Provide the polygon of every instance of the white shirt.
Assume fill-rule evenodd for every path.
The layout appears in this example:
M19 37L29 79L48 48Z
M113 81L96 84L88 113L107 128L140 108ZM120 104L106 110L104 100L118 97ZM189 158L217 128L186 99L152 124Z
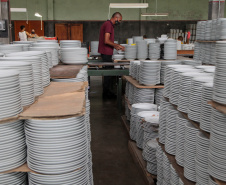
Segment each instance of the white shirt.
M19 35L20 41L27 41L27 36L25 31L21 32L19 32Z

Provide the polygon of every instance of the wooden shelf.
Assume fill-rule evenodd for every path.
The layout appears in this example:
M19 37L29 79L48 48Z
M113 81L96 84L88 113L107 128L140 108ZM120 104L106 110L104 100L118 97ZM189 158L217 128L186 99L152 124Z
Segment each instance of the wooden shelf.
M133 85L138 88L143 89L153 89L160 88L164 88L164 85L157 85L145 86L138 83L138 81L137 81L130 76L124 76L125 79Z
M154 179L155 181L157 178L158 177L147 172L146 166L146 162L144 161L142 156L142 152L141 150L137 148L136 143L130 140L129 140L128 144L128 148L134 160L134 161L139 168L142 174L147 185L155 185Z
M126 130L126 132L130 140L130 124L128 120L127 120L125 115L122 115L121 117L123 125Z
M194 54L194 50L177 50L177 55L184 56L193 56Z
M217 103L218 102L210 101L207 103L209 104L214 108L219 111L225 114L226 114L226 105Z
M215 178L212 179L219 185L226 185L226 182L221 181Z

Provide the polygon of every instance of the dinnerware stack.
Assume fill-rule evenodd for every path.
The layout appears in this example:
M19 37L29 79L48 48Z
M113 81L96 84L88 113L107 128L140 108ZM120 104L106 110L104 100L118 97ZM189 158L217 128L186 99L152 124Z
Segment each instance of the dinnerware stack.
M196 180L197 184L208 184L209 179L208 166L208 158L209 144L209 140L202 132L198 132L197 134L196 141L196 157L195 161L196 173Z
M196 60L198 61L194 60L184 60L180 62L184 65L198 66L203 64L202 63L201 60Z
M126 46L125 47L125 58L128 60L132 60L136 59L137 53L137 46L135 45L128 45Z
M205 77L207 76L203 76L199 77L195 77L193 78L190 93L189 97L189 101L188 118L190 119L197 122L200 122L201 115L202 99L202 85L205 83L209 82L213 82L213 77L211 76Z
M151 43L156 43L156 39L154 38L146 38L143 40L147 41L147 45L149 45Z
M60 42L60 46L61 50L63 48L74 48L81 47L81 41L79 40L61 40Z
M37 39L37 43L41 43L39 42L46 43L58 43L58 40L43 40L39 39L38 41ZM33 42L32 40L31 42Z
M92 41L90 42L91 48L90 56L99 56L102 54L98 53L98 51L99 41Z
M160 83L160 76L161 62L159 61L141 61L140 64L140 70L139 79L139 83L147 86L150 85L155 85Z
M173 39L167 39L165 43L164 44L164 59L169 60L176 60L177 58L177 41Z
M130 77L131 75L135 80L137 76L137 68L139 64L140 66L140 61L131 61L130 66L130 71L129 69L130 73Z
M172 185L178 185L179 183L179 177L177 173L171 163L170 165L171 176L170 183Z
M112 57L112 59L116 60L120 60L124 59L125 55L123 54L114 54Z
M154 103L155 91L155 89L141 89L134 86L133 89L134 90L128 93L132 93L130 97L132 98L130 102L131 104L140 103ZM131 85L133 86L132 83Z
M132 37L133 39L133 44L134 44L138 43L136 42L139 41L143 40L143 36L134 36Z
M148 58L152 60L155 59L156 59L156 60L160 58L160 50L161 52L160 47L160 43L158 42L154 43L149 43L149 57Z
M196 61L200 60L200 53L201 47L200 49L201 45L199 42L195 42L194 53L193 59Z
M163 151L161 147L161 146L158 145L156 151L157 168L157 184L161 185L163 181Z
M196 32L196 38L197 40L201 40L202 28L202 21L198 21L197 23Z
M39 95L43 94L42 77L42 65L41 58L35 57L2 57L4 58L0 58L0 66L2 61L7 61L24 62L28 62L32 64L33 74L34 90L34 94L35 96L39 96Z
M27 173L19 172L16 172L12 173L0 174L1 183L4 185L26 185L27 183L26 184L27 180Z
M216 43L211 43L211 49L210 53L211 53L210 57L209 64L214 65L216 65Z
M137 48L137 56L136 58L140 60L144 60L148 58L148 48L147 41L143 40L140 40L136 42Z
M215 41L216 40L217 28L217 19L213 19L212 22L211 36L211 40Z
M161 100L160 107L161 107L160 111L159 120L159 142L163 144L165 144L166 130L166 123L168 107L172 106L171 105L164 97Z
M184 150L185 134L186 124L187 124L190 122L186 119L179 113L177 117L176 124L177 125L176 128L176 153L175 157L177 164L183 167L184 167Z
M35 42L33 41L13 41L13 44L30 44L30 45Z
M211 43L205 43L204 47L205 46L204 50L205 48L205 52L203 64L210 64L211 52Z
M212 20L208 20L207 22L206 20L205 34L205 40L211 40L211 36L212 26Z
M0 149L1 147L0 160L1 165L0 168L0 172L11 170L18 167L22 165L26 162L26 145L25 141L24 124L22 120L17 120L19 121L7 122L9 123L0 124L0 133L1 137L0 138ZM2 183L2 178L1 180L1 185ZM1 178L1 173L0 176Z
M65 48L61 48L61 61L66 64L86 64L88 62L87 55L87 48L83 48L77 47L72 48L64 47Z
M49 85L50 83L50 76L48 62L47 56L45 51L26 51L24 52L18 52L14 53L6 54L6 57L37 57L41 58L42 64L42 81L43 87L45 87Z
M3 44L5 45L0 45L0 52L5 54L10 53L19 52L23 51L23 46L19 44Z
M168 159L168 158L164 152L163 153L163 180L168 183L166 183L167 185L170 181L171 176L170 169L170 163Z
M164 88L157 88L159 89L155 89L155 104L157 104L159 106L161 102L161 100L163 96L163 94Z
M31 44L20 44L21 47L22 45L22 51L29 51L29 46L30 48Z
M225 40L226 38L226 18L220 18L220 26L218 27L219 31L219 40Z
M32 104L34 101L34 86L32 64L27 62L9 61L1 61L0 64L0 69L3 70L8 70L13 69L18 70L20 74L19 75L21 95L22 101L22 106L26 106Z
M196 134L200 131L196 128L195 128L190 122L186 124L185 135L184 153L184 176L188 179L194 182L196 182L196 174L195 165L196 147Z
M165 148L166 152L172 155L175 155L176 153L176 140L177 128L177 124L175 124L175 120L177 120L178 112L173 106L169 106L167 110L166 121L166 131L165 144Z
M205 40L205 32L207 21L201 21L201 35L200 40Z

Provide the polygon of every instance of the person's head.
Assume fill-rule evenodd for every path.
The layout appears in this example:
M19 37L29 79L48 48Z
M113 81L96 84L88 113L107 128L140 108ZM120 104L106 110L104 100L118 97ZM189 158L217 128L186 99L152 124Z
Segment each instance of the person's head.
M25 26L23 25L20 26L21 31L25 31Z
M35 34L35 30L33 28L31 31L32 34Z
M120 24L122 20L122 16L120 12L115 12L112 16L111 20L113 24L118 25Z
M183 37L181 35L180 37L179 35L178 40L182 42L183 41Z

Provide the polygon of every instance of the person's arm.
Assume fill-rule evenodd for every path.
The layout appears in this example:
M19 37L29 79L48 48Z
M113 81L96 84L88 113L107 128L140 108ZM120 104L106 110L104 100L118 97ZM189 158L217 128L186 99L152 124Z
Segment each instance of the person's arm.
M30 35L27 31L26 34L26 35L30 37L31 37L31 33Z
M117 50L124 50L124 47L111 41L110 38L110 33L105 33L105 44L109 45L113 47Z

